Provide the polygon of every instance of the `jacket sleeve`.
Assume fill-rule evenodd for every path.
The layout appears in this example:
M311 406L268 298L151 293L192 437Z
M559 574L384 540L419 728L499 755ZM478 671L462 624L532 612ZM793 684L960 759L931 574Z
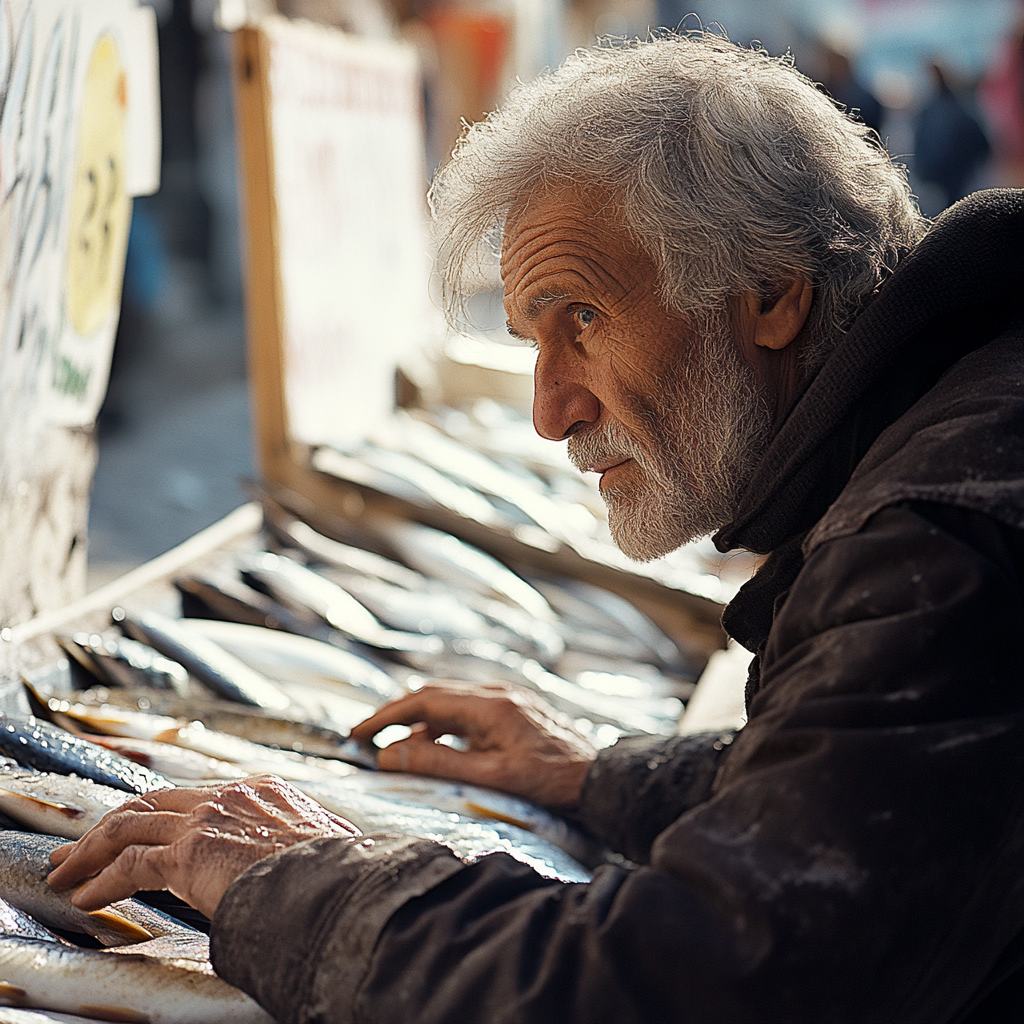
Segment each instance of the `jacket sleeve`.
M627 737L600 752L585 781L576 818L587 831L610 849L637 864L649 863L651 845L657 835L689 809L708 799L725 751L735 738L735 731L698 733L659 741L648 737Z
M902 507L879 512L860 533L828 542L812 553L778 611L763 661L763 686L749 709L749 721L724 756L711 795L667 826L654 841L647 867L600 867L589 884L552 883L501 854L464 866L435 846L382 838L379 852L348 842L331 888L315 865L347 841L331 840L286 852L235 882L214 922L213 947L217 971L261 1000L283 1022L635 1022L673 1019L680 1022L891 1021L933 1023L953 1019L1024 922L1024 704L1020 562L1001 531L953 514L943 526L925 510ZM257 926L268 905L295 907L301 918L284 930ZM291 964L274 975L279 995L254 976L256 961ZM318 880L313 897L304 898L303 857Z

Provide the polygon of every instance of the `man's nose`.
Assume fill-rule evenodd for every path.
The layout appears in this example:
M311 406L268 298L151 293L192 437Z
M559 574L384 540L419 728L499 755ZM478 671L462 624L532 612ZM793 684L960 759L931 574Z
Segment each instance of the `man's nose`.
M562 440L574 433L582 426L598 421L601 413L601 405L596 397L562 360L550 360L540 356L535 367L534 382L533 420L536 431L543 437L552 440Z

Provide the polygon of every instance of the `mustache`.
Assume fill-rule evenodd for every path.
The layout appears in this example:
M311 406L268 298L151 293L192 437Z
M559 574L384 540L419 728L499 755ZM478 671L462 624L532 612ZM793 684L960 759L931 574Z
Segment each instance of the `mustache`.
M643 468L649 466L649 457L635 437L614 421L604 425L594 427L574 434L569 437L567 445L567 455L576 469L583 473L591 471L594 466L613 458L632 458Z

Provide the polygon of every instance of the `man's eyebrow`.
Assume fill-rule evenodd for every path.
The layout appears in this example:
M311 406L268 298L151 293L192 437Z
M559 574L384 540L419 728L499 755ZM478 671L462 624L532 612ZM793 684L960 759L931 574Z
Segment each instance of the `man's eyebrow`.
M525 312L526 318L531 321L536 320L543 312L548 307L571 297L569 292L556 291L541 293L531 297L526 305Z
M562 291L551 291L541 293L531 297L526 305L524 313L527 322L533 322L537 320L546 308L571 297L570 293ZM510 336L526 342L531 342L533 339L518 332L513 326L510 321L506 320L506 327Z

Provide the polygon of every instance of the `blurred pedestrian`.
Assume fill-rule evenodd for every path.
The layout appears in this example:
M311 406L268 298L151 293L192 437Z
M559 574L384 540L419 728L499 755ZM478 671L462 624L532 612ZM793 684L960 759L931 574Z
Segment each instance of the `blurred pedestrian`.
M856 75L849 55L823 41L819 43L822 60L822 70L821 85L835 100L843 105L856 118L880 134L883 112L882 104Z
M1017 186L1024 185L1024 12L1015 30L998 53L979 88L979 98L991 129L997 167L996 172L999 184Z
M970 189L971 180L991 150L988 139L977 118L951 86L948 75L939 63L933 62L928 67L934 85L933 93L916 117L914 171L920 179L933 185L941 191L943 208L964 197Z

